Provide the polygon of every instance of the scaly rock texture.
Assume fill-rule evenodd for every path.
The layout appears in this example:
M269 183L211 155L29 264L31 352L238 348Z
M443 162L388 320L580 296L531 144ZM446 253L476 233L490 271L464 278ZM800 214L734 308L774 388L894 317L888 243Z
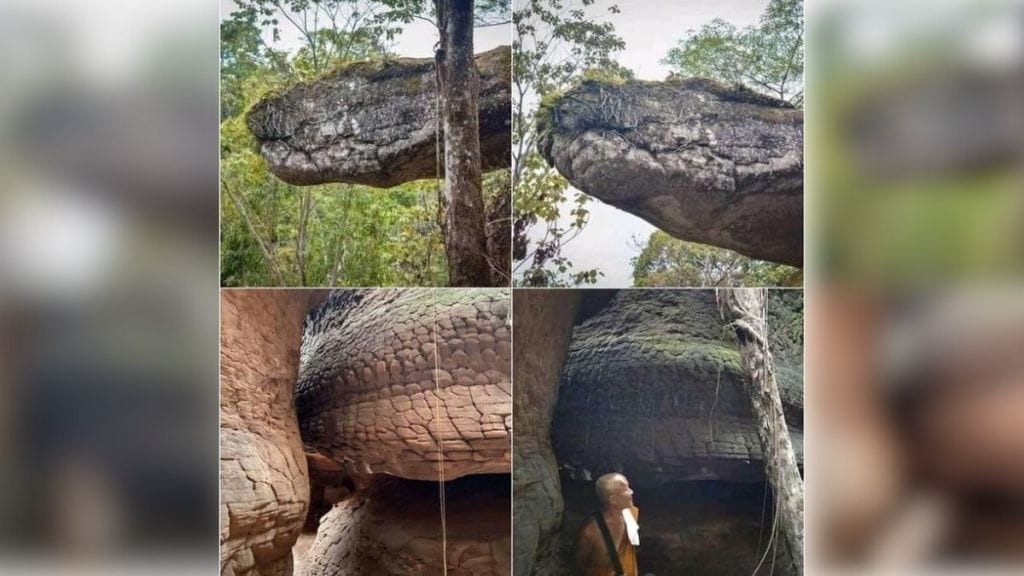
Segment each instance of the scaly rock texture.
M702 78L659 82L630 81L619 84L585 81L554 102L541 108L542 137L537 144L543 157L579 190L645 220L677 238L730 249L751 257L797 266L802 266L803 222L803 112L787 104L740 87L730 88Z
M551 555L550 544L562 518L563 502L558 473L558 467L550 439L552 418L558 394L558 385L567 355L579 292L566 290L514 291L514 331L516 335L517 350L515 355L514 386L515 407L514 422L516 437L514 445L514 510L515 572L517 576L530 575L537 561Z
M382 62L365 62L346 65L314 81L303 83L258 102L248 113L246 121L273 173L285 182L297 185L345 182L381 187L390 187L412 180L435 177L444 171L443 161L439 167L435 147L443 147L443 138L437 132L436 73L434 59L400 59ZM475 60L480 80L478 111L482 168L486 171L509 166L511 151L510 48L505 46L477 55Z
M291 549L298 536L307 512L310 497L306 459L303 453L292 397L298 366L302 323L311 307L326 295L326 291L307 291L299 295L291 292L268 290L226 290L222 292L221 313L220 489L220 563L222 576L286 576L292 573Z
M511 336L509 326L509 290L501 289L433 290L429 289L337 290L310 314L305 323L295 398L302 439L307 449L344 465L349 474L363 475L384 473L415 480L437 480L443 451L445 477L452 479L471 474L508 473L511 468Z
M446 484L447 500L445 510L447 548L443 551L441 516L437 483L417 482L381 477L369 488L335 506L321 519L316 538L309 550L305 576L360 574L388 576L436 576L446 564L449 576L508 576L511 570L510 509L509 475L471 476Z
M637 484L657 485L668 482L703 480L761 481L765 479L761 450L748 397L742 385L745 374L733 335L720 316L713 289L686 291L619 291L608 300L608 293L588 295L581 305L581 321L577 324L559 390L551 438L560 464L578 478L593 478L610 471L622 471ZM798 457L802 459L802 298L799 292L773 295L768 314L779 320L768 327L778 369L777 376L787 410L786 418Z

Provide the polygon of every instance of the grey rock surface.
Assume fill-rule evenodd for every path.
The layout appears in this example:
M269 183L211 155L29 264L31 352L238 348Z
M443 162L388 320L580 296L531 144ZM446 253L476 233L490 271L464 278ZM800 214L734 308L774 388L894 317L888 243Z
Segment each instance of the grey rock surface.
M435 177L439 168L443 175L443 161L437 166L436 144L443 150L443 137L437 133L436 73L434 59L401 59L392 61L356 63L342 67L314 81L303 83L258 102L247 114L246 121L273 173L286 182L297 185L345 182L381 187L390 187L412 180ZM506 45L475 56L481 84L478 101L482 169L486 171L509 166L511 150L510 49Z
M593 478L611 471L621 471L637 483L655 485L670 482L702 480L764 481L764 469L761 450L749 401L742 386L745 374L733 335L719 315L713 290L660 291L620 291L576 326L561 382L551 435L559 464L577 478ZM797 457L802 461L802 300L797 293L771 305L786 310L776 310L775 317L788 323L771 338L778 368L777 376ZM601 300L600 293L589 299Z
M563 501L555 456L551 443L551 428L559 381L567 355L579 292L567 290L547 290L537 291L515 290L514 295L514 329L516 336L514 387L515 408L514 419L515 438L514 447L514 564L516 576L550 573L551 565L544 560L551 555L552 538L562 519Z
M645 220L677 238L730 249L750 257L797 266L803 263L803 112L786 104L740 87L727 87L702 78L661 82L629 81L618 85L587 80L541 110L542 137L537 144L543 157L579 190Z

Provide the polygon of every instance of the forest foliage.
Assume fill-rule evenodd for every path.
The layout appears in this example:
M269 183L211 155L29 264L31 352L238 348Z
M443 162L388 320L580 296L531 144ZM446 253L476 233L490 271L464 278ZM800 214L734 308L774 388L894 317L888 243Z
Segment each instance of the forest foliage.
M396 56L390 52L404 25L415 20L430 20L434 3L424 0L236 0L237 9L221 22L221 285L226 286L331 286L448 285L448 271L440 223L438 197L442 183L436 180L413 181L386 190L343 183L300 187L284 183L271 174L245 124L245 112L267 94L354 61L379 60ZM477 7L477 25L493 25L508 21L509 0L486 0ZM484 193L489 205L509 190L508 170L484 175ZM298 49L284 50L282 39L286 33L300 38Z
M535 146L544 127L543 116L547 107L576 82L591 79L620 82L632 78L632 72L614 59L626 45L615 29L618 5L598 5L592 0L526 0L517 3L514 14L513 65L513 149L514 213L513 264L516 284L530 286L567 286L596 283L603 274L599 269L577 270L563 249L582 235L589 221L591 197L571 189L568 182L541 158ZM803 0L770 0L757 25L741 28L718 18L695 30L690 30L662 60L676 75L705 77L728 83L740 83L765 94L803 105ZM637 244L639 254L632 260L634 283L638 286L800 285L802 278L797 268L754 260L730 251L675 239L658 230Z
M697 30L691 30L662 60L677 76L709 78L731 84L742 84L754 90L801 107L804 99L803 0L770 0L756 25L740 28L721 19L714 19ZM655 231L640 246L640 253L632 261L635 286L801 286L802 273L794 267L752 259L724 249L687 242L673 238L660 231Z
M669 287L678 286L701 287L757 286L801 286L802 274L795 268L750 258L726 249L678 240L661 231L654 231L646 241L640 244L640 253L632 259L634 285L640 287Z
M710 78L729 83L743 84L752 89L798 106L802 105L804 94L803 72L804 66L804 33L803 0L770 0L757 25L740 28L720 18L712 20L698 30L692 30L662 61L680 75Z
M619 13L617 5L606 6L598 18L594 0L531 0L517 3L513 16L513 179L515 186L513 197L513 269L517 284L528 286L569 286L596 282L601 272L595 269L575 270L572 263L562 252L563 247L578 237L589 220L589 197L578 191L568 199L569 183L543 160L536 147L543 124L536 117L544 102L558 95L588 69L619 69L612 56L626 45L606 17Z

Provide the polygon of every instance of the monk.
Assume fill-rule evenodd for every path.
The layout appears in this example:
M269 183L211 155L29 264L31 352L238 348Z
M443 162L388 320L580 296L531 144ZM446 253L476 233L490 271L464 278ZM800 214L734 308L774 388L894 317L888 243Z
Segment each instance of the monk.
M638 510L633 504L633 492L626 477L617 473L605 474L597 479L595 489L602 508L599 513L607 526L622 569L621 574L617 572L596 517L591 517L581 532L578 545L578 565L580 573L585 576L639 576L636 548L639 544Z

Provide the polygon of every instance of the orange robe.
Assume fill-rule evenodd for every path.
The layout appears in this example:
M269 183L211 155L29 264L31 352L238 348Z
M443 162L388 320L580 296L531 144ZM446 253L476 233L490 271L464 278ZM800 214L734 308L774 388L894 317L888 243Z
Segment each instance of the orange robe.
M617 551L625 576L639 576L636 548L629 541L628 534L624 531L618 546ZM588 569L586 576L615 576L615 570L608 555L602 538L600 545L600 554L597 555L598 561ZM639 513L638 508L634 506L631 511L635 519L639 520Z

